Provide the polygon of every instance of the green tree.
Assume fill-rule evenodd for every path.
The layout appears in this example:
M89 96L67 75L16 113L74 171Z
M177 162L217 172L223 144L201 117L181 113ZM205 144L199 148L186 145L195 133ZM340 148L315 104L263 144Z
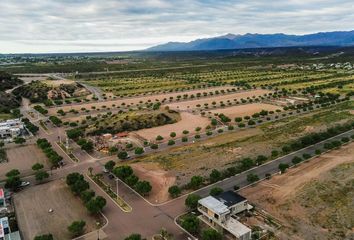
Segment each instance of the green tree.
M247 175L247 180L249 183L253 183L259 180L259 179L258 175L251 173Z
M281 173L285 173L287 168L289 168L289 165L284 163L280 163L278 167L281 172Z
M142 240L142 238L140 234L131 234L131 235L125 238L124 240Z
M189 232L193 234L198 233L200 226L199 220L196 216L192 215L184 217L181 223L182 228L183 228Z
M25 139L21 137L17 137L14 139L14 143L18 144L22 144L26 142L26 139Z
M203 177L199 176L193 176L190 181L188 185L189 185L189 187L195 190L199 188L202 185L203 181Z
M37 163L33 165L32 168L33 171L37 171L43 169L44 167L44 165L39 163Z
M82 235L84 231L85 225L86 227L86 222L82 220L78 221L76 221L72 222L72 224L68 226L68 231L73 235L71 236L76 237Z
M169 187L168 191L171 197L174 198L178 197L181 193L181 189L176 185Z
M133 174L129 176L125 179L125 181L128 185L132 187L136 185L139 180L139 178L135 175Z
M37 170L35 174L35 178L37 181L42 182L44 179L49 178L49 175L46 171L42 170Z
M216 196L222 193L223 191L223 189L219 187L215 187L210 190L210 195L212 196Z
M34 238L34 240L53 240L53 238L52 234L45 234L43 235L39 235Z
M185 201L185 205L186 205L188 209L192 210L197 208L198 202L201 198L199 195L195 194L189 194L186 199Z
M221 176L222 176L220 172L221 171L219 171L215 169L213 169L209 176L210 182L213 183L217 182L217 181L221 180Z
M115 161L111 160L109 161L104 165L105 169L109 171L110 172L112 172L116 164Z
M161 135L158 135L156 138L157 141L160 141L164 139Z
M122 151L117 154L118 158L122 160L127 159L128 155L129 154L125 151Z
M152 189L152 188L151 184L147 181L138 181L135 186L136 191L142 195L144 196L148 194Z
M114 168L113 172L115 175L115 176L124 181L125 181L126 178L133 174L133 170L130 166L126 165L122 165L124 166L119 166L115 168Z
M136 147L135 149L135 153L136 155L140 155L144 153L144 149L141 147Z
M175 136L176 138L176 133L175 132L171 132L170 135L170 137L174 138Z
M85 206L86 206L87 210L92 214L96 214L100 212L104 207L106 204L106 199L100 196L95 197L97 198L93 198L88 201Z
M218 232L215 230L211 228L207 228L209 229L205 229L202 233L202 240L222 240L222 235Z
M91 200L95 195L95 192L92 190L86 190L82 192L81 191L80 197L85 204Z

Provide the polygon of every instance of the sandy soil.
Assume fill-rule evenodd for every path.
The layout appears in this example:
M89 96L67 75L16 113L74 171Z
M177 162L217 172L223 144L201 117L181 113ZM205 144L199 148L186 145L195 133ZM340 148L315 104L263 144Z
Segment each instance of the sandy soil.
M70 80L45 80L47 81L42 81L46 84L50 86L56 87L62 84L71 84L75 83L74 81Z
M308 229L304 231L307 236L292 236L289 238L289 234L280 233L282 239L315 239L314 235L309 237L306 232L310 231L319 233L324 230L319 226L314 226L310 223L305 211L298 205L298 201L293 201L298 194L306 184L310 183L322 177L327 175L330 170L343 163L354 162L354 143L351 144L341 148L341 149L330 152L290 170L286 173L282 175L278 175L255 186L244 189L240 193L258 206L265 210L280 220L281 220L285 227L292 229L291 228L294 223L294 219L301 219L302 223L299 224L305 228L309 225ZM285 211L280 210L285 208L287 209Z
M202 106L206 103L208 103L210 107L213 101L214 103L214 101L219 105L221 100L225 103L229 100L234 103L234 99L240 100L242 98L246 99L248 97L256 96L260 96L267 93L268 93L272 92L268 90L263 90L259 89L261 90L248 91L237 93L224 95L214 96L212 97L204 98L197 100L193 100L168 104L167 104L171 109L175 109L184 110L196 108L196 104L197 106L198 104Z
M24 146L18 146L10 148L6 150L9 162L3 163L0 164L0 179L4 179L7 172L13 169L19 169L22 175L27 175L32 173L32 168L31 170L32 165L38 162L43 164L46 168L49 167L48 161L46 157L42 151L35 145L28 145Z
M180 114L181 120L176 123L172 124L169 124L157 127L146 129L144 129L134 132L141 136L152 141L155 140L158 135L161 135L164 139L169 138L170 133L172 132L176 132L177 136L177 137L181 137L183 134L183 130L188 130L191 134L195 133L195 128L200 127L203 129L210 124L210 120L209 119L205 117L201 117L200 115L196 115L189 113L185 112L181 112Z
M250 116L255 113L262 111L260 110L274 111L278 109L281 109L281 107L269 104L259 103L253 103L251 104L241 105L237 106L227 107L227 108L211 110L210 112L212 113L216 113L223 114L227 116L232 119L236 117Z
M113 103L117 106L119 106L123 103L127 104L125 105L137 104L141 101L145 103L149 100L150 100L155 103L155 100L163 100L165 97L168 101L170 97L174 97L175 99L178 95L189 94L193 94L213 91L218 90L227 89L231 89L230 85L229 87L222 86L224 87L218 87L203 89L194 90L182 92L175 93L157 94L159 95L146 96L127 98L123 99L111 100L102 102L90 103L84 103L77 105L58 107L48 109L49 113L52 114L56 114L56 113L59 109L63 109L64 111L68 111L72 109L79 110L82 108L91 109L92 106L96 106L96 108L100 108L103 106L112 107ZM264 90L259 90L262 91Z
M55 239L63 240L72 238L66 228L74 221L83 220L86 222L85 232L89 232L94 230L96 226L96 219L89 214L79 198L75 197L70 191L63 180L56 180L56 181L32 187L20 192L15 195L14 199L19 227L25 239L34 239L35 236L48 233L52 233ZM49 209L53 209L52 213L47 212ZM45 197L41 194L37 193L45 193Z
M152 190L148 198L149 201L155 203L161 203L166 201L170 199L168 191L169 187L175 185L176 178L170 173L159 168L158 164L154 163L136 163L130 165L134 169L134 173L141 179L144 180L149 181L152 186Z

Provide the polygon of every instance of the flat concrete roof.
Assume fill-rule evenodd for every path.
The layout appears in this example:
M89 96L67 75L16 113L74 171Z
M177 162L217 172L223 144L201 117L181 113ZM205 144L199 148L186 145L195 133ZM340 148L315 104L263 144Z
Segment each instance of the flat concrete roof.
M243 236L244 235L251 231L252 230L235 219L234 218L230 218L225 224L224 226L229 232L237 237Z
M217 199L211 196L209 196L207 197L202 199L198 201L199 204L206 207L207 208L213 212L219 215L226 214L224 213L229 213L230 211L226 205Z

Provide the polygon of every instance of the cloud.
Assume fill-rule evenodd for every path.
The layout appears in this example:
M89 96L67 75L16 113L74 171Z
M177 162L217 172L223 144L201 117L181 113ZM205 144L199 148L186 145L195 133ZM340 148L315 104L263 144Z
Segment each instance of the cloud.
M292 34L303 34L321 31L350 30L354 29L354 6L350 0L305 0L275 0L271 1L265 0L136 0L8 0L1 0L0 5L1 12L0 25L0 52L56 52L79 51L115 51L141 49L169 41L188 41L197 38L215 36L227 33L242 34L250 32L255 33L269 33L282 32Z

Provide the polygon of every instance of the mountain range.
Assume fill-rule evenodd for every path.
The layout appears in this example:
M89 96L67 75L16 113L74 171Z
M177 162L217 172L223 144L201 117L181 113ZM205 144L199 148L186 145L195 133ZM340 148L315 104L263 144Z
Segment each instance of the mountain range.
M281 33L271 34L253 34L249 33L242 35L228 34L218 37L198 39L190 42L169 42L165 44L159 45L146 49L148 51L192 51L215 50L235 49L258 48L283 47L305 46L354 46L354 30L352 31L321 32L317 33L304 35L289 35Z

